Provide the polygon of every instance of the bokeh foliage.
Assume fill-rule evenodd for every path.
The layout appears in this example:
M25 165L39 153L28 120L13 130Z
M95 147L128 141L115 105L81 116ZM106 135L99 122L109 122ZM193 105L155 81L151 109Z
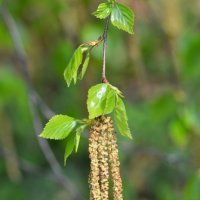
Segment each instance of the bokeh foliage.
M124 183L124 193L125 199L136 200L198 200L200 196L200 180L199 176L200 164L200 94L199 90L200 78L200 46L199 13L200 5L198 0L189 1L184 0L134 1L133 0L121 1L133 9L135 13L135 27L133 36L119 31L114 27L109 27L108 44L107 78L112 84L117 86L123 91L126 98L126 105L130 126L134 136L133 141L127 141L118 134L119 140L122 175ZM99 83L101 79L102 51L101 46L91 53L90 66L86 74L86 78L74 86L67 88L63 76L63 72L71 56L80 43L96 39L103 33L104 23L89 14L95 11L100 1L80 0L36 1L32 0L14 1L7 0L6 6L14 18L26 49L29 69L34 88L41 96L44 101L57 113L68 114L76 118L84 118L88 116L85 104L87 97L87 91L90 86ZM10 35L1 16L0 21L0 150L0 199L22 199L39 200L68 199L68 194L54 179L50 168L40 150L33 132L32 119L28 106L27 83L22 78ZM89 162L87 148L88 142L86 136L80 145L78 154L73 154L64 170L66 174L84 196L88 196L87 179L89 168ZM51 141L51 146L62 166L63 163L63 151L66 143ZM19 165L6 165L9 160L5 155L5 147L9 147L10 140L13 144L9 150L11 156L17 159ZM44 125L47 119L43 119Z

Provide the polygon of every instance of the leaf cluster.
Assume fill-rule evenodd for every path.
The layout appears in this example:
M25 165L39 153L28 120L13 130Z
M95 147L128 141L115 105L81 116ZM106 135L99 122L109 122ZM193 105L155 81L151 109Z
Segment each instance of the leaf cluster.
M95 47L99 45L102 41L102 37L100 37L96 40L92 40L94 41L87 42L79 46L74 53L67 66L64 72L64 77L68 86L69 87L73 79L74 83L75 85L76 83L78 78L79 79L81 80L84 76L86 72L89 63L90 57L90 53L93 47ZM82 67L79 74L78 71L79 73L79 68L82 64Z
M115 2L115 1L111 1L109 2L100 4L97 9L93 14L95 16L100 19L104 19L110 15L111 17L111 21L113 25L114 26L129 33L129 34L133 34L134 16L134 14L130 8L122 4L118 3Z
M39 136L47 139L62 140L67 138L66 146L65 151L64 158L64 162L66 165L66 161L70 154L71 154L74 148L77 153L78 149L80 140L80 135L89 124L89 121L87 120L80 120L70 117L66 115L57 115L53 117L52 117L46 125L43 131Z
M93 48L98 46L103 40L103 36L101 36L96 40L90 41L82 44L77 48L67 66L64 72L64 77L67 83L68 87L69 87L73 79L74 83L76 85L77 79L81 80L84 76L87 70L90 58L91 51ZM104 19L110 16L111 23L116 27L129 33L129 34L133 34L134 16L134 14L130 8L122 4L118 3L115 1L111 1L104 3L100 4L95 12L93 12L93 15L100 19ZM81 65L82 67L80 71L80 69Z
M66 147L64 157L65 163L70 154L71 154L74 148L77 153L80 140L81 133L85 130L85 128L91 125L93 120L99 116L109 114L113 112L116 124L119 131L122 135L132 140L131 132L128 126L126 111L125 106L122 99L123 97L121 92L115 87L110 84L106 83L102 83L94 86L89 89L87 102L87 106L89 114L89 119L85 119L81 120L70 117L66 115L57 115L52 118L46 125L43 131L40 136L47 139L51 139L58 140L67 139Z
M94 86L89 89L87 103L87 107L89 115L88 119L79 120L66 115L57 115L52 118L46 125L43 131L40 136L44 138L58 140L67 139L66 143L66 147L64 157L65 164L67 159L74 149L77 152L80 140L81 133L85 130L85 128L91 125L94 119L100 116L113 113L117 127L120 133L124 136L132 139L131 133L129 128L128 123L125 106L123 100L122 101L123 96L121 92L115 87L108 83L102 83ZM73 81L75 85L78 79L81 80L84 76L88 67L91 51L94 47L98 46L103 40L103 36L101 36L96 40L90 41L82 44L76 49L66 68L64 72L64 77L69 88L72 81ZM130 8L127 7L122 4L117 3L113 0L106 3L103 3L98 6L97 10L93 13L97 18L104 19L110 16L111 21L114 26L127 32L133 35L133 29L134 17L133 13Z

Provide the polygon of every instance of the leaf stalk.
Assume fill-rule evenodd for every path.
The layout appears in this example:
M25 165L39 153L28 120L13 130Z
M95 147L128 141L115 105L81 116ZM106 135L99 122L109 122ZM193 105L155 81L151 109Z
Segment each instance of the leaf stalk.
M108 83L106 76L106 56L107 42L107 38L108 28L110 20L110 14L106 19L105 30L104 28L103 39L103 60L102 75L102 82L104 83Z

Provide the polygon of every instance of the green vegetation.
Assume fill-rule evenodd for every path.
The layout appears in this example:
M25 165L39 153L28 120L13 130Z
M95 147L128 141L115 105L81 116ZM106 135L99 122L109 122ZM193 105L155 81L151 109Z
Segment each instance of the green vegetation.
M123 10L115 1L107 2L86 0L50 1L41 1L25 0L23 1L0 1L0 126L0 199L41 200L47 200L82 199L73 197L79 193L83 199L87 199L88 195L87 177L89 168L87 128L96 114L103 113L112 113L117 133L120 152L120 157L124 190L124 200L139 200L144 199L153 200L196 200L200 198L199 189L200 185L199 176L200 161L199 152L200 124L200 95L199 91L200 79L200 64L199 7L198 1L175 0L171 1L118 1L124 3L135 12L134 36L116 29L119 28L127 32L132 33L128 28L124 28L124 24L120 23ZM60 118L67 118L64 123L72 129L68 136L62 135L63 140L49 140L49 144L63 170L64 174L72 185L64 184L53 171L51 166L44 155L37 140L47 141L33 134L39 131L56 112ZM103 107L98 107L96 112L88 114L86 103L89 99L88 94L92 85L98 86L101 79L102 53L102 33L104 21L95 18L105 19L113 10L112 4L118 5L119 10L115 10L109 26L107 49L107 78L111 85L101 82L101 86L107 85L107 94L104 100ZM5 8L13 18L25 50L25 54L15 54L20 51L13 44L13 37L7 23L5 15ZM128 140L120 135L129 136L130 131L126 124L126 117L121 99L125 104L130 129L133 133L133 140ZM42 123L35 127L34 122L34 116L30 108L30 98L34 103L34 110ZM24 76L25 72L21 68L23 60L18 59L21 55L25 56L27 62L29 77ZM63 151L66 159L70 154L65 167L63 165ZM128 14L125 24L133 24ZM77 53L79 62L74 63L73 56ZM122 90L124 95L115 90L111 84ZM52 109L53 113L45 107L47 105ZM79 153L71 154L73 149ZM123 126L118 123L117 121L124 122ZM75 123L69 122L72 117ZM124 102L123 96L127 97ZM118 19L117 24L114 17ZM73 76L68 75L73 72ZM106 106L106 102L111 105Z
M106 23L103 35L96 41L90 41L80 45L74 53L67 67L64 72L64 76L68 86L70 86L72 79L76 85L77 78L82 79L85 74L89 64L91 49L103 41L103 55L102 78L102 83L94 86L89 89L87 102L87 106L89 115L89 119L80 120L64 115L56 115L48 122L40 136L47 139L61 140L66 139L66 144L64 158L64 164L74 149L78 150L81 135L85 128L90 124L89 145L90 171L89 178L90 200L108 200L111 192L109 188L113 188L112 193L114 200L123 200L121 175L120 174L118 150L117 142L111 118L104 116L110 114L114 111L117 126L121 134L132 139L132 136L129 128L125 106L121 97L123 97L120 91L109 83L106 77L106 58L107 38L108 26L110 21L118 28L133 34L133 24L134 20L132 10L122 4L116 3L116 1L100 4L94 14L98 18L102 19L106 18ZM82 67L79 74L78 73L80 67ZM108 183L112 180L112 185ZM81 123L78 125L78 121Z

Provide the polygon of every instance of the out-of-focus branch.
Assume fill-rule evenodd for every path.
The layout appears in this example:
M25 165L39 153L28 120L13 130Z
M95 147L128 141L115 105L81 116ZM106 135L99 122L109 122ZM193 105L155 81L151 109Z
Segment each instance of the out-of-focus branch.
M134 154L140 154L144 156L154 157L161 161L163 161L167 163L168 164L172 165L176 165L177 168L179 166L176 164L183 164L181 163L186 162L186 158L183 156L179 154L171 153L165 153L156 148L148 147L144 147L129 145L126 143L127 144L122 144L123 151L127 153L128 154L132 154L129 156L132 156Z
M15 183L19 183L21 180L21 172L19 168L19 164L18 157L16 152L16 148L14 143L14 139L12 133L11 127L6 112L0 110L0 120L2 124L1 123L0 136L0 143L2 147L3 157L4 155L5 164L7 172L7 174L10 180Z
M62 169L55 157L47 141L38 137L38 136L41 132L43 126L39 115L36 108L38 105L46 118L50 118L54 114L42 100L35 90L33 89L31 80L28 69L27 58L21 37L18 31L18 29L15 21L12 16L9 12L6 7L0 7L0 12L6 25L8 29L13 42L13 44L15 48L17 57L20 64L22 74L27 83L29 100L30 111L32 115L33 121L33 125L37 140L42 151L52 170L57 180L67 191L71 197L73 199L80 200L84 198L78 193L78 191L74 185L68 177L64 174Z
M46 119L50 119L51 117L55 115L55 114L48 106L43 100L40 96L36 91L32 89L32 99L37 106L40 110L43 115Z

